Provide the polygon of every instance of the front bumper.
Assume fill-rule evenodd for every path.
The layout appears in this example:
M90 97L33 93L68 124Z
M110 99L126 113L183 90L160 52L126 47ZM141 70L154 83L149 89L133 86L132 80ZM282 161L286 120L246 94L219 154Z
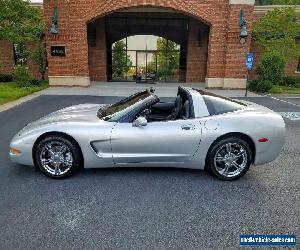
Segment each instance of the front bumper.
M19 164L25 165L29 165L33 166L34 164L32 154L32 146L31 144L27 144L21 139L14 137L10 145L10 150L9 154L11 161L12 161ZM21 152L18 154L12 152L12 148L18 149Z

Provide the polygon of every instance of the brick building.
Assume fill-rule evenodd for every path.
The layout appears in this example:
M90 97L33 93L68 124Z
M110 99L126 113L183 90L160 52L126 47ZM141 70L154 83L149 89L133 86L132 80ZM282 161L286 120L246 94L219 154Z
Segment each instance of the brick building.
M244 88L246 83L245 57L246 53L252 50L256 51L255 46L251 39L251 26L254 18L258 18L270 8L254 6L254 0L180 0L134 0L122 1L90 0L44 0L43 8L46 24L45 40L48 56L48 74L50 85L87 86L93 81L130 81L205 82L208 87L231 88ZM0 40L1 72L8 73L12 72L16 62L16 53L13 45ZM241 11L243 11L249 35L245 41L240 38L241 30L239 25L240 21ZM58 23L55 27L57 34L50 33L52 21L57 6ZM287 68L288 74L297 74L298 61L290 63ZM34 63L29 63L30 68L36 77L40 76Z

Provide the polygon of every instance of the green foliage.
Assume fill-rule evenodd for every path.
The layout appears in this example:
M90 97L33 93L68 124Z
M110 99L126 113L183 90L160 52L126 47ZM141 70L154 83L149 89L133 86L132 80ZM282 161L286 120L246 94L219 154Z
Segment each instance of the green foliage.
M300 4L300 0L256 0L255 3L257 5L295 5Z
M249 80L249 85L248 86L249 90L253 91L257 91L256 88L257 90L257 86L259 82L258 80L251 80L250 82Z
M270 92L274 94L295 94L299 95L300 93L300 87L296 87L284 86L274 85L271 90Z
M37 47L31 56L31 57L38 66L39 67L39 71L42 77L42 81L43 80L46 78L44 77L47 69L47 54L46 49L43 43L41 42L39 42Z
M161 37L157 39L157 53L155 56L156 58L151 62L147 64L148 71L152 72L156 72L156 59L157 61L157 70L158 76L163 78L166 77L170 77L175 74L177 73L179 66L179 62L180 54L178 50L178 45L174 42Z
M180 54L179 54L177 46L178 46L175 42L168 40L164 38L159 38L157 42L157 47L158 51L157 58L158 70L158 74L161 75L171 76L174 72L178 70L179 66L179 60Z
M284 60L282 56L276 52L269 52L265 54L264 55L262 59L259 63L256 68L256 72L260 81L268 80L274 84L279 84L283 82L284 74L285 64Z
M30 85L35 86L39 86L41 83L41 81L37 79L32 79L29 81Z
M300 88L300 77L298 76L288 76L284 78L282 85L284 86L295 87Z
M30 6L29 1L19 0L0 0L0 40L7 40L16 43L21 43L34 40L40 37L44 29L43 16L40 9Z
M25 66L19 66L17 67L16 67L13 73L13 79L17 86L22 87L29 87L31 84L31 80L32 82L33 78L28 70Z
M296 38L298 33L300 29L300 23L297 21L295 9L294 7L285 7L281 8L276 8L267 12L267 14L258 20L254 21L253 26L253 37L256 43L263 54L271 52L275 52L281 55L285 62L292 58L298 58L300 55L300 45L296 43Z
M17 99L33 93L37 91L39 91L48 87L48 82L43 81L39 86L34 86L32 85L28 87L21 87L21 88L16 84L12 82L13 83L1 83L0 86L0 105Z
M0 82L12 82L13 81L13 77L12 74L0 74Z
M262 59L259 63L256 68L256 72L258 77L258 79L250 82L249 89L258 92L269 92L271 89L273 85L275 85L282 84L284 79L284 72L285 64L284 60L282 56L276 52L269 52L265 54L264 55Z
M271 81L267 80L252 80L254 81L250 81L249 88L252 91L259 92L263 93L268 92L272 89L273 85L273 83Z
M272 3L272 4L277 5L296 5L300 4L300 0L273 0Z
M124 76L128 71L132 65L132 62L129 55L127 55L127 48L126 44L123 40L119 40L121 41L116 42L113 47L112 57L113 77L113 78L120 77L124 77Z

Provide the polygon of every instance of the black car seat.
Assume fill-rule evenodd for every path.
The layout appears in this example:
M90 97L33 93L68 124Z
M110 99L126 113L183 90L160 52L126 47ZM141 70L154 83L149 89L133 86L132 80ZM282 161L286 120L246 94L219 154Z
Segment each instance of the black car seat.
M185 120L190 118L190 102L187 100L186 100L181 111L180 115L180 119L184 119Z
M183 102L182 99L180 95L178 95L175 102L175 105L171 113L170 114L167 118L167 120L176 120L180 114L180 113L182 109Z

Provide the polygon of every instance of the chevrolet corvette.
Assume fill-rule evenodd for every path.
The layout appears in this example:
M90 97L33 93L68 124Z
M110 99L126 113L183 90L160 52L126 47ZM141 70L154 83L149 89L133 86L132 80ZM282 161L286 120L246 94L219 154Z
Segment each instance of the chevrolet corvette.
M80 168L145 167L169 167L199 169L205 169L221 180L234 180L244 175L252 165L260 165L275 160L283 147L285 138L285 124L283 118L278 114L265 107L250 102L224 98L204 91L191 88L179 87L177 95L172 102L161 102L153 89L142 91L111 105L89 104L84 104L73 106L59 110L29 124L14 136L10 145L10 157L12 161L24 165L36 166L46 175L53 178L61 178L68 177Z

